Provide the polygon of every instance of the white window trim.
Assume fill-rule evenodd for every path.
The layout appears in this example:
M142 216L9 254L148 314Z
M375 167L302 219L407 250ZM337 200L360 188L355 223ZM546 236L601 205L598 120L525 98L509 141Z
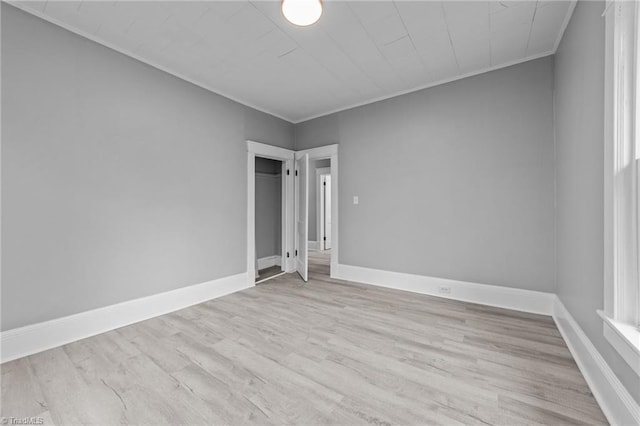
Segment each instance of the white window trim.
M640 333L635 326L611 319L602 311L597 311L603 320L603 334L606 339L616 350L635 372L640 377Z
M635 101L637 97L636 70L638 54L637 31L638 12L636 2L610 1L605 9L606 27L605 52L605 100L604 205L604 310L597 313L603 318L603 334L607 340L640 377L640 332L638 321L639 312L638 303L639 294L638 281L637 176L635 150L636 130L636 108Z

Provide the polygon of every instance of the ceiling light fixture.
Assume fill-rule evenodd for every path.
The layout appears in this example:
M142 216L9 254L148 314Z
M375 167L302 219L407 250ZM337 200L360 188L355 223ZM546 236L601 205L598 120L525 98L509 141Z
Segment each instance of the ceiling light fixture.
M282 0L281 8L284 16L291 23L298 26L308 26L313 24L318 21L322 14L322 0Z

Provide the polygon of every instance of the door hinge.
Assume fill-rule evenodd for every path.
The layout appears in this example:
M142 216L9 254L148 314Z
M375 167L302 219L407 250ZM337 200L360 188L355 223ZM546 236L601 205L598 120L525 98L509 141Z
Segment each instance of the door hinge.
M298 250L296 248L295 252L295 256L299 255L298 254Z
M298 170L295 171L295 176L298 176Z
M286 257L289 258L290 257L290 253L288 252L286 252Z
M286 175L290 175L290 171L288 168L286 171Z
M326 182L323 182L323 186L326 186Z
M323 240L326 241L326 237L327 236L323 237Z

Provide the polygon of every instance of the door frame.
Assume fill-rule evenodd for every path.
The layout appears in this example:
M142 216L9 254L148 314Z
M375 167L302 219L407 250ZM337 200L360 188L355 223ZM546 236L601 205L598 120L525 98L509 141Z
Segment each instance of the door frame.
M286 273L295 271L293 256L287 257L287 253L293 253L293 230L294 226L293 217L294 185L293 176L295 151L254 141L247 140L247 260L247 276L248 284L255 285L255 264L256 260L255 243L255 158L259 157L282 161L282 227L282 234L281 267ZM287 170L291 171L288 175Z
M338 144L332 144L310 149L295 151L296 158L300 155L309 154L309 160L312 161L329 158L331 161L331 198L332 229L331 234L332 243L330 269L330 276L334 279L337 271L339 250L339 221L338 196L339 192L338 163Z
M322 182L322 176L331 175L331 167L325 167L316 169L316 226L316 231L317 249L323 251L325 250L324 245L324 240L321 239L324 234L324 202L321 193L323 189Z

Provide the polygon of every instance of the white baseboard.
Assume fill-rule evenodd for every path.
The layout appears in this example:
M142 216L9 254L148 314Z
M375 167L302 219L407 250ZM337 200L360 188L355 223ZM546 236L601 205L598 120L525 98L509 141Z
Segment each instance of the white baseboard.
M614 425L640 424L640 407L616 376L589 339L555 294L401 273L339 264L332 268L334 278L425 294L528 312L552 315L578 366L609 422ZM3 363L174 311L251 287L244 272L236 275L121 303L0 333L1 362ZM439 291L441 287L449 287L452 293L444 294Z
M640 425L640 407L617 377L586 335L555 294L438 278L366 268L340 264L336 264L331 270L333 278L424 294L516 310L553 316L555 322L587 383L611 425ZM450 294L440 292L441 287L450 287Z
M320 245L318 241L308 241L308 248L312 250L318 250L320 249Z
M554 307L553 318L581 372L609 422L613 425L640 425L640 407L614 373L590 340L557 296L554 299Z
M272 256L271 256L260 258L257 260L259 270L273 266L280 266L281 264L281 255L274 255Z
M387 271L349 265L339 264L331 270L334 278L401 290L498 307L539 314L552 315L555 295L551 293L461 281L425 276ZM451 289L449 293L442 293L443 288Z
M120 303L44 322L13 329L0 333L0 359L2 363L60 346L72 342L184 308L251 287L248 283L247 272L154 295Z

